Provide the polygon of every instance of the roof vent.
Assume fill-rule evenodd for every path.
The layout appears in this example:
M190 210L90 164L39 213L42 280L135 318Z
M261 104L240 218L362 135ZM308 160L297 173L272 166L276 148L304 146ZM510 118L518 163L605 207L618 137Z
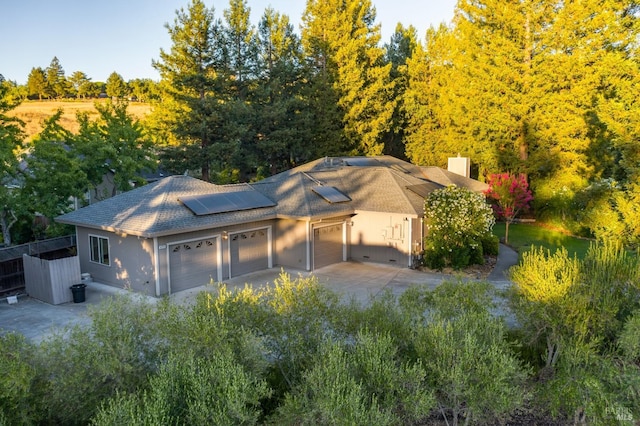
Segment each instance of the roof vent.
M343 158L329 157L328 156L324 158L324 165L327 167L337 167L342 166L344 163Z

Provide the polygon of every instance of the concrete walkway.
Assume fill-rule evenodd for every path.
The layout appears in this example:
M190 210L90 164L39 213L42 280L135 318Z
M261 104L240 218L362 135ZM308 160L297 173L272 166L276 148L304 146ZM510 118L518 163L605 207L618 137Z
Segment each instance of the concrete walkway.
M226 280L225 283L231 290L250 285L255 287L273 283L283 271L293 278L315 276L321 284L335 291L346 299L353 299L363 304L387 290L398 296L412 285L426 285L433 289L445 279L456 279L455 275L428 273L390 265L370 263L344 262L325 267L312 272L289 269L274 268ZM85 303L69 303L58 305L51 305L26 296L18 298L18 303L8 305L7 300L0 300L0 334L11 332L21 333L34 342L40 342L54 331L63 331L65 327L77 324L90 324L87 309L98 304L105 298L111 297L116 294L132 294L126 290L94 282L87 285ZM518 261L517 253L507 246L501 245L496 265L487 279L499 289L506 289L510 284L505 272ZM200 291L214 291L214 286L202 286L174 294L170 296L173 301L182 305L191 303ZM160 299L135 294L153 304Z

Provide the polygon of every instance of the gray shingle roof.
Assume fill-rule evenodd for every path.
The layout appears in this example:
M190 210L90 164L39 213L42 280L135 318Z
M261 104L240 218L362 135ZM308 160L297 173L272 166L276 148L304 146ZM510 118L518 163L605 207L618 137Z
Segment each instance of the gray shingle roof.
M275 217L275 211L273 207L196 217L188 208L178 201L181 196L223 192L246 191L254 191L252 187L246 184L221 186L212 184L188 176L171 176L158 181L58 217L58 222L146 237L153 237L215 227L220 225L243 222Z
M431 181L443 185L454 184L476 190L480 182L450 173L438 168L421 168L389 156L381 156L364 166L349 166L344 158L320 159L252 184L216 185L186 176L172 176L58 217L57 222L146 237L154 237L273 218L313 219L356 214L363 211L397 213L413 216L422 216L425 200L407 187ZM196 216L178 200L182 196L257 190L276 203L277 206L200 216ZM319 185L331 186L346 194L352 201L332 204L313 192L312 188Z

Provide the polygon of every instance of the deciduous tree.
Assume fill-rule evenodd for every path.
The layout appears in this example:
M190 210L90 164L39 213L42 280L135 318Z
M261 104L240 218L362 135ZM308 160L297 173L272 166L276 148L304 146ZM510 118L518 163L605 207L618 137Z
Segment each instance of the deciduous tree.
M497 217L505 220L505 243L508 243L508 238L509 226L520 213L529 209L533 197L528 185L525 175L521 174L516 176L508 173L490 175L488 180L489 188L484 194L493 202L492 206Z
M19 183L14 181L18 175L18 160L17 156L22 145L24 136L23 129L24 123L20 120L7 114L18 105L17 101L8 97L9 88L3 76L0 73L0 195L0 226L3 244L12 245L11 229L18 219L20 209L17 200L17 187Z
M127 104L123 102L117 103L108 102L103 104L96 103L94 107L98 110L99 118L91 122L87 114L79 114L78 119L80 126L79 133L70 139L69 144L73 149L74 154L81 160L81 167L89 181L90 188L93 192L102 183L104 178L113 174L113 192L108 194L101 194L95 193L95 199L101 199L116 195L116 191L126 191L132 189L132 184L143 182L142 172L156 170L157 164L150 140L144 136L141 124L127 113Z
M85 73L80 71L76 71L69 77L69 81L73 88L77 97L85 98L89 95L90 91L90 86L91 80Z
M43 130L33 139L23 157L27 165L27 169L23 172L24 186L21 191L23 197L29 206L29 211L33 218L37 214L41 214L48 219L51 227L47 232L55 233L56 226L53 221L56 216L70 211L75 207L73 199L81 199L88 187L87 175L82 170L80 158L71 150L68 143L73 136L58 123L64 111L60 109L51 117L45 120Z

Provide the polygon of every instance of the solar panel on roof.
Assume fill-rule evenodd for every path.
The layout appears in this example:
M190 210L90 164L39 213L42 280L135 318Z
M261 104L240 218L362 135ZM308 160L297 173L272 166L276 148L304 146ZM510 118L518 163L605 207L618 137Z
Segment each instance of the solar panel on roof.
M407 188L421 197L426 198L435 190L443 188L443 186L439 184L432 182L425 182L425 183L414 185L407 186Z
M253 209L256 208L271 207L277 204L259 192L255 191L236 191L238 192L208 194L202 195L180 197L179 201L183 203L188 208L197 216Z
M356 157L350 158L345 159L345 163L349 166L372 167L382 165L379 161L374 158L364 157Z
M324 186L317 186L312 188L312 191L320 196L330 203L338 203L351 201L351 199L343 193L334 187Z

